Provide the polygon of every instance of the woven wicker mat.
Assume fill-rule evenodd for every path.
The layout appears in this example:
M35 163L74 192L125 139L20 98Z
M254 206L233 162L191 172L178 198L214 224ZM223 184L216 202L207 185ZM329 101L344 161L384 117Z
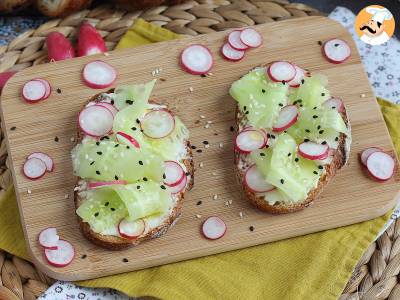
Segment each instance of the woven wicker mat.
M21 70L33 65L47 62L47 51L44 43L46 35L52 31L59 31L74 41L77 27L83 20L87 20L96 26L106 41L108 49L112 50L120 38L131 25L135 19L139 17L180 34L195 35L228 29L298 17L304 17L312 15L322 15L319 11L306 5L297 3L290 3L285 0L195 0L183 4L169 7L161 6L142 11L128 12L107 6L100 6L91 10L84 10L62 19L51 20L34 30L30 30L17 37L8 46L0 46L0 72L11 70ZM398 276L400 269L400 233L400 220L387 229L377 242L372 244L361 259L343 293L341 300L348 299L400 299L400 286ZM36 269L28 262L0 250L0 299L23 299L28 300L35 299L55 281ZM0 195L4 193L6 189L12 182L4 136L1 132L0 161Z

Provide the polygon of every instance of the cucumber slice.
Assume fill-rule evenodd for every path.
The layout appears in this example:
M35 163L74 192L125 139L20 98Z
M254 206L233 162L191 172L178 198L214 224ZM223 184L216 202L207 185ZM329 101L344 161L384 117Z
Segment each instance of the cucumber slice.
M318 107L324 102L330 98L330 91L326 88L327 84L327 78L320 74L316 74L310 77L303 77L304 82L299 88L295 89L290 95L291 103L296 104L300 104L304 106L309 108Z
M142 108L147 106L148 100L155 85L156 79L153 80L144 84L140 84L125 86L120 86L115 89L114 93L115 95L114 100L114 104L118 110L121 110L128 106L134 107L133 111L140 111Z
M271 81L270 79L265 76L265 68L257 68L247 74L237 81L233 83L230 89L230 94L239 104L241 111L246 114L250 124L257 128L272 128L272 126L278 116L280 109L288 103L288 85Z

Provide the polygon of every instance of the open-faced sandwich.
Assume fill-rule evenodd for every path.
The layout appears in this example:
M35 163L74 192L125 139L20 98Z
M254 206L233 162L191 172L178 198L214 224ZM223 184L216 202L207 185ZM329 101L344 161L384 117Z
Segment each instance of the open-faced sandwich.
M348 160L351 141L351 129L344 105L341 99L333 98L327 88L327 78L319 74L311 74L294 64L284 61L276 61L265 67L256 68L231 85L230 94L237 102L236 126L238 133L235 139L235 161L238 179L242 185L246 197L250 202L263 211L274 213L285 213L301 210L312 202L335 174Z
M78 119L79 128L77 144L72 151L72 157L74 173L78 178L74 199L77 213L83 234L94 243L110 249L121 249L136 245L142 241L158 237L165 233L174 223L180 214L185 191L193 186L193 165L188 130L178 117L173 115L166 106L148 100L156 80L145 84L119 87L106 93L97 95L80 111Z

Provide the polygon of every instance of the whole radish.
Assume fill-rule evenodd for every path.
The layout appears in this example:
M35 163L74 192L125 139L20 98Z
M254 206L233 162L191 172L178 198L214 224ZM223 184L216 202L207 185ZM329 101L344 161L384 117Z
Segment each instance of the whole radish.
M104 40L96 29L89 23L86 22L81 25L79 31L77 51L78 56L83 56L96 54L103 53L107 51Z
M48 59L58 61L68 59L75 57L75 52L70 42L62 33L56 32L52 32L50 33L49 33L46 39L47 49L48 47Z
M2 89L4 87L6 83L16 72L14 71L8 71L6 72L0 73L0 93Z

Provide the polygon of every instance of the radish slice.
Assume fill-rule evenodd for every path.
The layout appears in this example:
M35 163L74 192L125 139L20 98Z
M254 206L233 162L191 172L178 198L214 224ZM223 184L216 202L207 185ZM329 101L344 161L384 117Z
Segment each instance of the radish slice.
M267 73L270 79L276 82L289 82L293 80L295 78L296 74L296 68L290 63L286 61L276 61L271 64L267 69Z
M40 245L46 249L57 250L58 248L57 243L58 245L59 237L56 228L52 227L50 227L43 230L39 233L38 240Z
M252 191L255 192L259 192L261 193L271 191L275 189L275 186L272 185L268 183L263 175L259 170L255 164L254 164L247 170L245 174L244 181L245 185Z
M273 131L278 132L284 131L285 130L292 126L297 120L298 116L298 109L296 105L288 105L284 107L283 107L280 112L278 117L273 127Z
M244 130L238 134L235 140L235 146L238 151L245 153L249 153L254 150L263 148L266 145L267 141L265 134L259 130L249 129L245 129L247 130Z
M25 83L22 89L22 96L24 100L30 103L35 103L39 101L44 99L47 91L46 86L42 81L34 79L29 81Z
M112 112L108 109L102 106L95 105L93 106L85 107L79 114L78 119L79 125L82 130L86 134L94 137L98 137L103 136L107 134L112 130L113 124L113 116Z
M211 69L214 63L212 55L210 51L206 46L195 44L188 47L182 51L180 59L181 64L186 71L191 74L198 75L207 74Z
M116 185L124 185L128 184L128 182L124 180L117 180L113 181L107 181L89 182L88 185L88 189L95 189L101 187Z
M167 186L172 187L174 187L180 184L184 179L185 173L183 169L180 164L174 161L166 161L164 162L165 170L165 177L164 182Z
M307 159L314 160L323 160L328 157L329 152L329 148L327 144L320 144L313 142L303 142L298 146L299 152L299 154L303 157Z
M227 228L226 225L222 219L218 217L214 216L208 218L203 222L202 227L202 232L205 238L212 240L215 240L220 238L224 236L225 233Z
M96 103L95 105L102 106L110 110L110 111L113 115L115 118L115 115L118 113L118 109L113 105L109 103L105 102L98 102L100 103Z
M221 52L224 58L231 61L237 61L241 60L244 56L245 55L245 51L237 50L232 47L229 43L226 43L222 46L221 51Z
M121 236L127 239L135 239L139 237L144 231L145 229L145 225L146 225L143 219L141 219L133 221L129 221L125 219L123 219L118 225L118 231Z
M57 243L57 250L45 249L44 253L46 259L49 264L55 267L64 267L70 264L74 258L75 256L75 252L74 248L70 242L60 239Z
M361 154L360 159L363 165L366 166L367 166L367 160L370 155L375 152L381 151L382 153L382 149L377 147L372 147L365 149Z
M327 100L322 104L325 107L333 109L335 109L339 112L343 112L344 110L344 105L341 99L339 98L331 98Z
M261 35L255 30L251 28L249 28L242 30L240 33L240 38L241 42L251 48L255 48L260 47L263 41Z
M304 78L305 74L305 71L296 65L294 64L292 65L295 67L296 73L293 79L290 81L288 83L290 87L297 88L300 86L301 82Z
M158 110L153 110L147 113L141 121L140 124L141 128L146 136L156 139L165 137L172 133L175 127L175 119L169 111L162 109Z
M23 166L23 174L29 179L35 180L40 178L45 174L46 170L46 165L41 159L33 157L34 158L27 159Z
M46 92L42 100L46 99L50 96L51 92L51 88L50 84L47 80L43 79L34 79L39 81L41 82L45 85L46 91Z
M380 181L384 181L388 180L393 176L395 167L395 162L393 158L388 154L382 151L378 151L373 153L368 156L366 165L369 172L376 180Z
M42 152L33 152L35 153L31 153L26 159L37 158L41 160L45 163L46 167L46 169L48 172L52 172L54 168L54 163L52 158L48 155Z
M240 38L241 30L233 30L228 36L228 42L231 47L236 50L245 50L249 48L249 46L248 46L242 42Z
M171 187L169 187L169 192L170 190L171 194L176 194L181 192L185 189L187 182L187 177L185 173L183 177L183 178L179 184L175 186Z
M351 50L349 46L344 40L338 39L332 39L327 41L323 44L322 49L323 54L328 61L332 63L338 64L343 62L347 60L350 56L351 54Z
M106 88L112 85L116 79L117 73L115 69L110 65L100 60L96 60L86 64L83 70L83 80L87 86L95 89L99 89Z
M122 143L126 145L132 145L137 148L140 148L140 145L136 139L129 135L123 132L118 132L116 133L116 137L118 141L118 142Z

